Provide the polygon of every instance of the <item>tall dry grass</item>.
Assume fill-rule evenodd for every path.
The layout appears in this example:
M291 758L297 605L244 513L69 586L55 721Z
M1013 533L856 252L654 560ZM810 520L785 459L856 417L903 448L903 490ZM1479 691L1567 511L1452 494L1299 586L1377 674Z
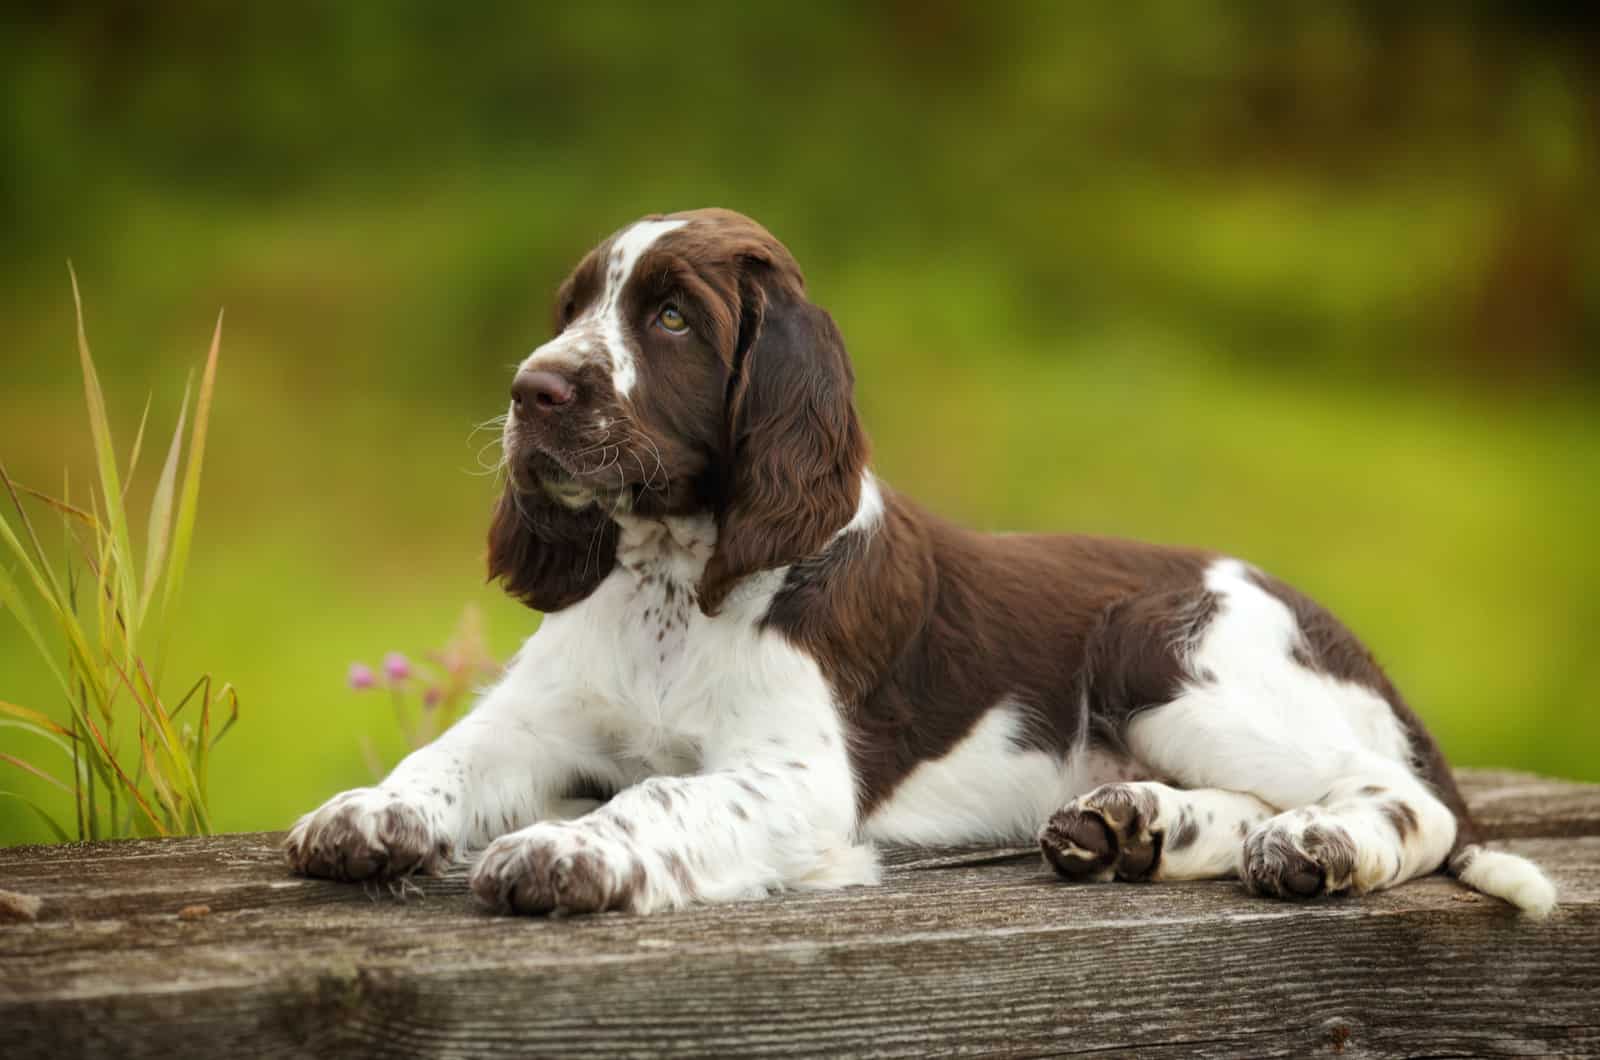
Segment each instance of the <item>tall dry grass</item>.
M145 518L142 557L135 547L126 498L139 465L149 413L148 401L125 464L119 462L104 397L86 334L76 274L72 275L79 353L96 474L83 506L75 504L67 476L58 498L14 481L0 462L0 481L15 513L0 512L0 606L18 623L53 678L60 696L42 709L0 701L0 724L36 738L47 763L0 751L0 760L71 794L75 812L74 831L21 792L0 792L31 807L59 840L209 833L208 774L209 754L238 718L238 697L233 687L202 674L171 696L166 671L195 528L220 344L222 317L218 318L191 410L191 377ZM29 507L58 519L63 543L54 556L45 546Z

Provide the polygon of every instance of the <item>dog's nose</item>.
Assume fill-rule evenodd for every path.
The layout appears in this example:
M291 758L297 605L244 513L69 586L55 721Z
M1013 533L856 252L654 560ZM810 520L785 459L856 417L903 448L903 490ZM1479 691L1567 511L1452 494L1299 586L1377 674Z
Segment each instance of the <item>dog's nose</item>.
M548 412L557 411L571 403L576 395L576 389L570 381L562 376L550 371L522 371L515 376L511 389L512 400L518 411Z

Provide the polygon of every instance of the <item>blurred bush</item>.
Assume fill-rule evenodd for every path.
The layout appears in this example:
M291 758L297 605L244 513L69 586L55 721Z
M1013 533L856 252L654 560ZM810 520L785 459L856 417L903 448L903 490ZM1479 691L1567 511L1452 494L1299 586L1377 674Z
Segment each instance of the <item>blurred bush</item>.
M927 1L769 8L735 3L551 5L118 3L9 5L0 16L0 211L3 320L0 450L23 480L49 485L88 458L78 438L65 257L77 263L117 427L131 434L145 395L182 376L219 303L230 319L206 512L196 541L191 669L230 673L253 708L219 756L214 786L220 827L272 827L363 773L356 735L386 729L380 711L340 690L349 659L442 639L464 603L483 605L493 649L503 656L534 621L480 586L479 541L492 485L476 476L472 427L501 407L508 368L545 335L548 292L583 249L637 214L716 203L751 212L791 245L851 344L880 472L949 514L983 526L1087 529L1237 549L1323 597L1369 637L1458 760L1523 765L1600 779L1600 667L1589 646L1600 587L1592 543L1600 453L1600 234L1596 228L1600 15L1566 4L969 4ZM48 696L12 629L0 626L0 696L29 703ZM37 836L26 820L0 816L0 842Z

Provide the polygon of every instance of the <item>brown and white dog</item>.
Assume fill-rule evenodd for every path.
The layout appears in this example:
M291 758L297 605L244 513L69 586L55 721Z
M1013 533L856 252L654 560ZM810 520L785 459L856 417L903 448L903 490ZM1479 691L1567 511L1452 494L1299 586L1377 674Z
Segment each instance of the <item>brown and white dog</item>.
M352 881L433 871L480 847L471 888L491 908L526 913L652 910L875 880L874 842L936 844L1038 841L1054 870L1072 880L1242 879L1252 892L1286 899L1381 889L1442 869L1537 916L1554 906L1554 888L1530 861L1481 847L1441 752L1359 641L1309 598L1242 562L1216 554L1079 536L983 536L943 522L874 478L852 399L852 368L831 317L808 301L797 262L761 225L724 209L649 217L618 232L586 256L557 292L555 335L517 370L503 438L507 482L489 533L490 572L545 619L474 712L375 786L344 793L298 821L286 844L293 869Z

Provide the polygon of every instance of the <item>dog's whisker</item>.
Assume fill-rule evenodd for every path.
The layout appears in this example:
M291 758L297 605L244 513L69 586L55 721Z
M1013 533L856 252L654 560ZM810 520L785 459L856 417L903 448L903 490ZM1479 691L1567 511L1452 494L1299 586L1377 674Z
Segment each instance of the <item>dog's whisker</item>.
M648 446L652 453L655 463L655 468L646 474L641 460L641 475L644 479L643 488L648 491L656 491L665 492L670 483L659 448L654 441L648 434L635 428L630 428L630 437ZM656 486L655 481L655 475L658 470L663 476L661 486Z
M500 441L496 439L480 447L475 453L474 461L477 465L478 469L474 471L469 469L466 473L479 476L488 476L496 474L507 466L508 458ZM498 457L492 461L486 461L483 454L497 447L501 448Z
M475 425L468 434L467 439L469 443L477 435L487 430L502 431L509 421L509 413L504 413L485 420Z

